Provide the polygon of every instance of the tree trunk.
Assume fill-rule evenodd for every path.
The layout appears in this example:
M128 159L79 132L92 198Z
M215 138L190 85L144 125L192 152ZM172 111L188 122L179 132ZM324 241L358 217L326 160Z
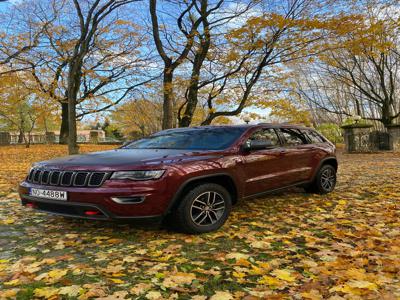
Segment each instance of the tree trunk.
M190 86L189 89L188 95L188 99L183 117L180 119L179 123L179 127L188 127L191 125L192 119L196 109L198 101L198 91L197 86L195 87Z
M69 134L68 133L69 129L68 114L68 103L62 102L61 105L62 110L61 115L61 124L59 140L59 144L68 144L68 138Z
M190 84L188 90L187 102L184 114L179 123L179 127L186 127L190 126L198 103L198 94L199 88L200 72L202 67L210 48L211 40L209 24L207 18L207 14L208 0L201 0L201 9L202 21L204 29L204 37L199 36L200 42L198 47L195 53L192 70Z
M390 109L389 105L388 105L385 103L383 103L382 108L382 114L381 119L382 117L382 124L383 122L384 126L391 125L393 121L393 117L391 116Z
M22 144L24 141L24 133L22 129L20 129L19 132L18 140L18 144Z
M162 129L168 129L173 128L173 76L173 72L170 67L169 69L168 67L164 69L163 86L163 95L164 99L163 104L163 118Z
M76 111L77 95L79 90L81 79L80 67L79 69L78 65L82 63L78 61L78 62L69 66L68 85L68 130L69 134L68 139L68 151L70 155L77 154L79 153L79 149L77 143L77 136L76 115Z
M200 124L203 126L205 126L210 125L214 118L215 118L214 115L210 114L209 114L205 120Z

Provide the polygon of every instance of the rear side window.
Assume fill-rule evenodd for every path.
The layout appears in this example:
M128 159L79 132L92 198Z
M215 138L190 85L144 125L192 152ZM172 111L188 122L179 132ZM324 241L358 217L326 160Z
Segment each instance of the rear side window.
M260 141L267 142L267 141L271 142L271 145L276 146L277 146L280 144L279 139L274 129L270 128L266 128L268 129L263 129L255 132L251 135L249 139L252 141Z
M323 143L326 141L316 132L311 130L307 130L309 131L306 131L306 133L309 138L311 142L311 143L315 144L316 143Z
M290 146L294 146L298 145L307 144L308 142L306 136L298 130L296 129L286 128L283 128L279 129L281 134L283 137L286 145Z

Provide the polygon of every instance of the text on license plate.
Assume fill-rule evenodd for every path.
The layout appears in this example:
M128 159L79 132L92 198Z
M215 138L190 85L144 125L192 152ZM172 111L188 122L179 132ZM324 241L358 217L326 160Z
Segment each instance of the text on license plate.
M31 188L30 191L30 196L42 198L58 200L67 200L67 192L63 191L48 190L42 189Z

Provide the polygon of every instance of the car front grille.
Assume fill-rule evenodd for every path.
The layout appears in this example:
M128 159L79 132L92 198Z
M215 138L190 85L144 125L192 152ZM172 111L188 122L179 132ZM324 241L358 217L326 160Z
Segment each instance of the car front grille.
M102 185L104 181L108 178L110 173L106 172L97 172L75 171L67 171L51 170L37 169L33 168L30 172L27 178L27 182L34 183L44 185L57 186L61 186L68 187L66 186L81 187L98 187Z

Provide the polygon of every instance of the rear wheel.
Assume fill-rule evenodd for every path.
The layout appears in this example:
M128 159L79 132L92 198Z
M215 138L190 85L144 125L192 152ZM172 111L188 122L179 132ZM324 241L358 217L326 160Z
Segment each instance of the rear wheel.
M325 194L333 191L335 187L336 183L336 169L331 165L323 165L319 170L314 180L310 185L305 188L306 192Z
M214 231L220 228L225 222L228 217L231 210L232 204L231 196L225 188L219 185L211 183L206 183L196 187L183 196L183 198L176 209L173 213L171 221L175 223L177 229L189 233L202 233Z

